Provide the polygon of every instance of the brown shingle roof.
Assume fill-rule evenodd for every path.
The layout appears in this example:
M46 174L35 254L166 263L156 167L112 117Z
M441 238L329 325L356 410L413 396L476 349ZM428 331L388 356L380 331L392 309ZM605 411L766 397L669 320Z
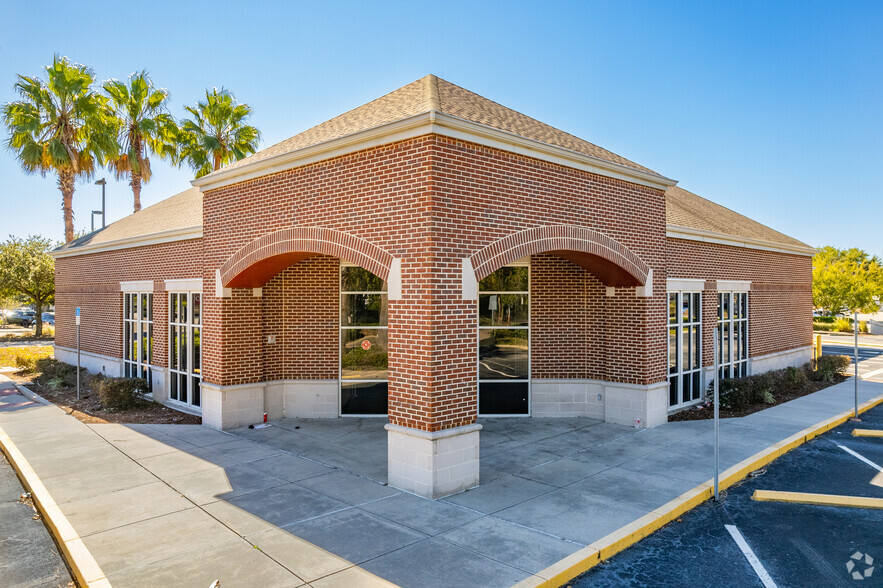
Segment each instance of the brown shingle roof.
M203 198L200 190L194 187L170 197L110 224L103 228L72 241L56 249L59 252L78 247L95 246L126 239L192 227L201 227L203 222L202 213Z
M512 133L521 137L552 145L651 174L655 172L598 146L515 111L435 76L428 75L382 97L336 117L239 161L224 167L223 172L273 157L421 114L433 111Z
M747 217L677 186L672 186L666 192L666 220L667 224L735 236L800 247L811 247L803 243Z

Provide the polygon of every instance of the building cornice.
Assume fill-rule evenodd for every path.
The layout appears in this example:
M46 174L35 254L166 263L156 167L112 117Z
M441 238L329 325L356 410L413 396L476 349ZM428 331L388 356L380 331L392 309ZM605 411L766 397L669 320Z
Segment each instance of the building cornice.
M570 150L523 137L519 135L435 111L431 111L286 153L272 156L229 169L222 169L207 176L195 179L191 183L204 191L231 185L382 145L430 134L435 134L462 140L609 177L663 190L676 184L675 180Z
M738 236L712 231L670 224L666 225L666 237L671 238L712 243L730 246L807 256L812 256L816 253L816 249L805 245L795 245L784 243L779 243L755 238Z
M52 251L51 255L56 259L137 247L202 238L204 228L200 225L141 235L94 244L88 244L71 248Z

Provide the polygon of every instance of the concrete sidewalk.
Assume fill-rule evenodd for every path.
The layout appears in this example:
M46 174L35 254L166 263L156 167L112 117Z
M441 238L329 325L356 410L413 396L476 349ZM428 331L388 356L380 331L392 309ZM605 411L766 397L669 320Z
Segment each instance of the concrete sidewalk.
M386 450L382 419L284 420L267 429L236 431L237 435L186 425L85 425L54 407L27 403L27 398L0 396L0 431L19 449L113 586L201 586L219 578L222 585L298 586L381 585L384 579L404 586L509 585L525 580L540 582L557 563L617 536L687 493L706 489L712 474L712 421L673 423L642 431L587 419L496 419L483 421L481 487L433 502L386 487L383 464ZM817 393L740 419L728 419L721 425L722 470L852 407L852 380ZM860 402L883 396L883 383L861 382Z

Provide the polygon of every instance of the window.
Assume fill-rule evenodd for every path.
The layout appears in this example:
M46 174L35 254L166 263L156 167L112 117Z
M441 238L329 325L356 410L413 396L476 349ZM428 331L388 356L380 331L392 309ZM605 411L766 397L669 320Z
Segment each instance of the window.
M701 294L697 292L669 292L668 342L670 395L669 400L670 408L687 405L701 399L703 390L701 372L701 348L702 344L701 333Z
M367 415L386 416L388 411L387 283L364 268L342 262L340 273L340 415Z
M169 399L192 407L201 407L200 383L201 379L201 294L197 292L171 292L169 296L169 364L170 368L169 387Z
M144 292L135 293L126 291L123 295L123 331L124 343L123 347L124 373L125 377L139 377L145 379L152 391L152 376L149 366L152 362L153 342L153 294Z
M478 297L478 395L480 415L529 415L530 361L530 348L529 265L521 263L503 267L480 281Z
M748 376L748 292L720 292L719 297L718 313L720 378L733 378Z

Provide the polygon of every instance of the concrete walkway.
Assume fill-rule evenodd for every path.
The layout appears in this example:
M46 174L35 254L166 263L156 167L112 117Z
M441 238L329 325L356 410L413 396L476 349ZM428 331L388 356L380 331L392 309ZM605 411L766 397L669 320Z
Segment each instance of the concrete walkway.
M222 585L298 586L377 585L385 579L403 586L511 586L645 516L712 478L712 422L671 423L645 431L584 419L495 419L483 421L481 487L437 501L426 500L385 486L385 434L381 419L280 420L270 428L222 433L194 425L84 425L55 407L23 404L0 409L0 428L22 451L113 586L201 586L219 578ZM848 409L852 404L852 380L811 395L722 425L722 470L808 427ZM883 395L883 383L861 382L860 402Z

